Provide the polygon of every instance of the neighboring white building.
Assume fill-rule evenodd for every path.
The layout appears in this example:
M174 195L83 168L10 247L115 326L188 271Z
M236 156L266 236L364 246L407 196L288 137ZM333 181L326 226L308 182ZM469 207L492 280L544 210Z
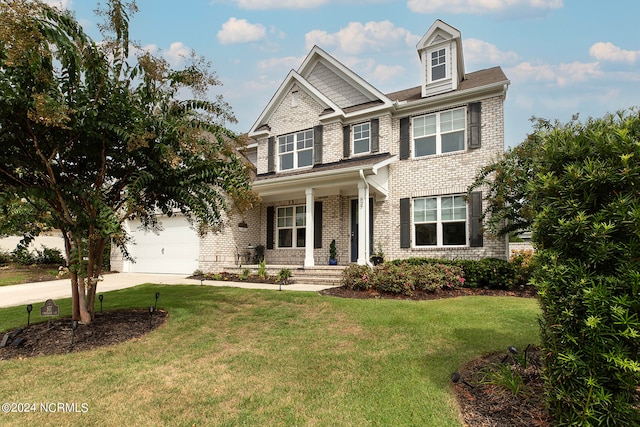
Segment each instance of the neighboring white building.
M416 45L422 72L420 85L385 95L316 45L299 68L289 73L248 133L257 143L249 146L248 158L255 158L257 174L253 187L263 200L259 208L243 217L234 217L222 232L199 239L187 230L188 226L183 222L180 232L152 237L138 233L132 251L139 264L122 265L132 271L194 270L221 271L243 259L248 248L264 245L267 263L307 267L327 264L330 242L335 239L340 264L367 263L373 250L383 249L386 259L417 257L478 259L488 257L507 258L507 241L484 235L480 221L483 205L482 193L476 191L468 201L465 196L479 169L492 161L504 151L504 102L510 82L499 67L471 72L465 72L461 32L438 19ZM175 252L186 259L177 262Z

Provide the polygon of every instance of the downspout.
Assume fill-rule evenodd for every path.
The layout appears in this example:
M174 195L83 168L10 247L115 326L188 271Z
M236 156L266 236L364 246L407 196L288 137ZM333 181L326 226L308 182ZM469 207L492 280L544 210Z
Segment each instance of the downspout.
M370 255L369 251L370 243L370 238L371 230L369 229L370 225L370 221L369 214L370 216L369 207L370 187L364 174L363 169L359 169L359 174L365 186L366 190L366 196L364 202L364 227L365 231L364 236L364 245L365 263L370 266Z

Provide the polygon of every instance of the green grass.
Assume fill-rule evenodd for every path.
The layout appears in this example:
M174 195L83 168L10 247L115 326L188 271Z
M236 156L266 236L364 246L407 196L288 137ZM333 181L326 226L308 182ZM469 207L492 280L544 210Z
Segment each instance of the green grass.
M4 277L0 277L0 286L5 286L18 284L25 283L28 279L29 275L25 272L16 272L8 276Z
M88 352L23 360L0 361L0 387L3 402L39 402L87 403L87 413L0 414L2 426L43 425L74 426L79 425L274 426L461 426L449 376L469 359L488 353L538 342L538 305L534 299L471 297L434 301L354 300L318 296L314 293L263 291L210 287L145 285L104 294L104 310L126 307L146 307L153 304L155 292L160 291L159 307L171 313L167 324L147 336L129 342ZM26 323L25 307L0 309L0 331ZM69 300L60 300L61 313L69 314Z

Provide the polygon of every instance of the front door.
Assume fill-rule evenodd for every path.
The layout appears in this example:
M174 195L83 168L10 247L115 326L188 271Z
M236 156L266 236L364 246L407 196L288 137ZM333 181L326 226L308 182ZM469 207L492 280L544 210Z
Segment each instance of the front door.
M350 217L351 229L350 244L351 242L350 259L351 262L357 262L358 256L358 224L359 226L358 217L359 219L358 210L358 199L352 199L351 202ZM369 241L370 243L369 254L371 254L373 250L373 198L369 198Z

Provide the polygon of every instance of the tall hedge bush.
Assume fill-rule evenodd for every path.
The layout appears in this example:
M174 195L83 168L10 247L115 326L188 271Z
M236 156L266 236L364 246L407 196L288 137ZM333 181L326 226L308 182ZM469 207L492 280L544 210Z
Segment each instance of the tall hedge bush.
M640 383L640 118L636 110L580 123L576 119L567 124L542 123L533 135L541 141L535 171L528 188L531 204L536 213L532 228L533 241L538 248L536 265L540 266L534 275L543 311L541 319L548 407L557 425L604 426L640 426L638 391Z

